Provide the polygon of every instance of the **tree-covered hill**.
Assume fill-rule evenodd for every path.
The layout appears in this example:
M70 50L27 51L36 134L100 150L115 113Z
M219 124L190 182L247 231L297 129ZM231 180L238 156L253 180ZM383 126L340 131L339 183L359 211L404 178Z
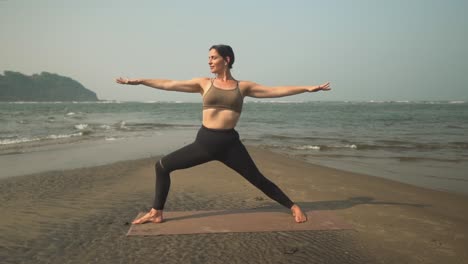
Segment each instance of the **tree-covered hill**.
M0 101L97 101L98 99L95 93L87 89L80 83L70 78L56 74L45 72L28 76L18 72L8 71L4 71L4 75L0 75Z

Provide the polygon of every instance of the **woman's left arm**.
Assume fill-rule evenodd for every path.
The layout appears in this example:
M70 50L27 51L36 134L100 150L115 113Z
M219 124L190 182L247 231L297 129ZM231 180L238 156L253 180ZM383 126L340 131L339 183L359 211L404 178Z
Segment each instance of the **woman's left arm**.
M269 98L282 97L308 92L327 91L331 90L329 82L320 85L312 86L286 86L270 87L251 82L247 82L245 90L245 96L248 96L258 98Z

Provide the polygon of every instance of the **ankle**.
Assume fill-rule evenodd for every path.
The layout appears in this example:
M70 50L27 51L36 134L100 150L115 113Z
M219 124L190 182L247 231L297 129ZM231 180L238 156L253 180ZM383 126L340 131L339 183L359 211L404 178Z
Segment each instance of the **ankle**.
M152 208L149 213L150 213L151 216L155 216L162 215L163 210L159 210Z

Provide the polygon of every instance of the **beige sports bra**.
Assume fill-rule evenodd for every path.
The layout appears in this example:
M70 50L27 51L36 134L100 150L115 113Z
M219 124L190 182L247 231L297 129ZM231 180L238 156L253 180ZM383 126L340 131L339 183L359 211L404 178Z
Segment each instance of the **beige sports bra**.
M227 90L216 87L213 83L215 79L211 79L211 86L209 90L204 94L203 99L203 109L228 109L236 112L241 114L243 103L243 97L240 91L239 86L239 82L237 82L236 88Z

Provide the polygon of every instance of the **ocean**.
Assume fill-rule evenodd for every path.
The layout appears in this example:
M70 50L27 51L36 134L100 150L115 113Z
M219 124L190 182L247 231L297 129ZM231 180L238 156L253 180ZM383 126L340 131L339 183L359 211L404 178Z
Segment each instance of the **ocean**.
M425 102L282 102L261 100L245 102L243 112L237 128L244 143L277 152L312 163L390 179L432 189L464 194L468 194L468 103L463 101ZM202 103L172 102L131 102L102 101L98 102L52 102L48 103L14 102L0 102L0 177L9 177L50 170L58 170L99 165L116 161L142 158L166 154L194 140L196 132L201 124Z

